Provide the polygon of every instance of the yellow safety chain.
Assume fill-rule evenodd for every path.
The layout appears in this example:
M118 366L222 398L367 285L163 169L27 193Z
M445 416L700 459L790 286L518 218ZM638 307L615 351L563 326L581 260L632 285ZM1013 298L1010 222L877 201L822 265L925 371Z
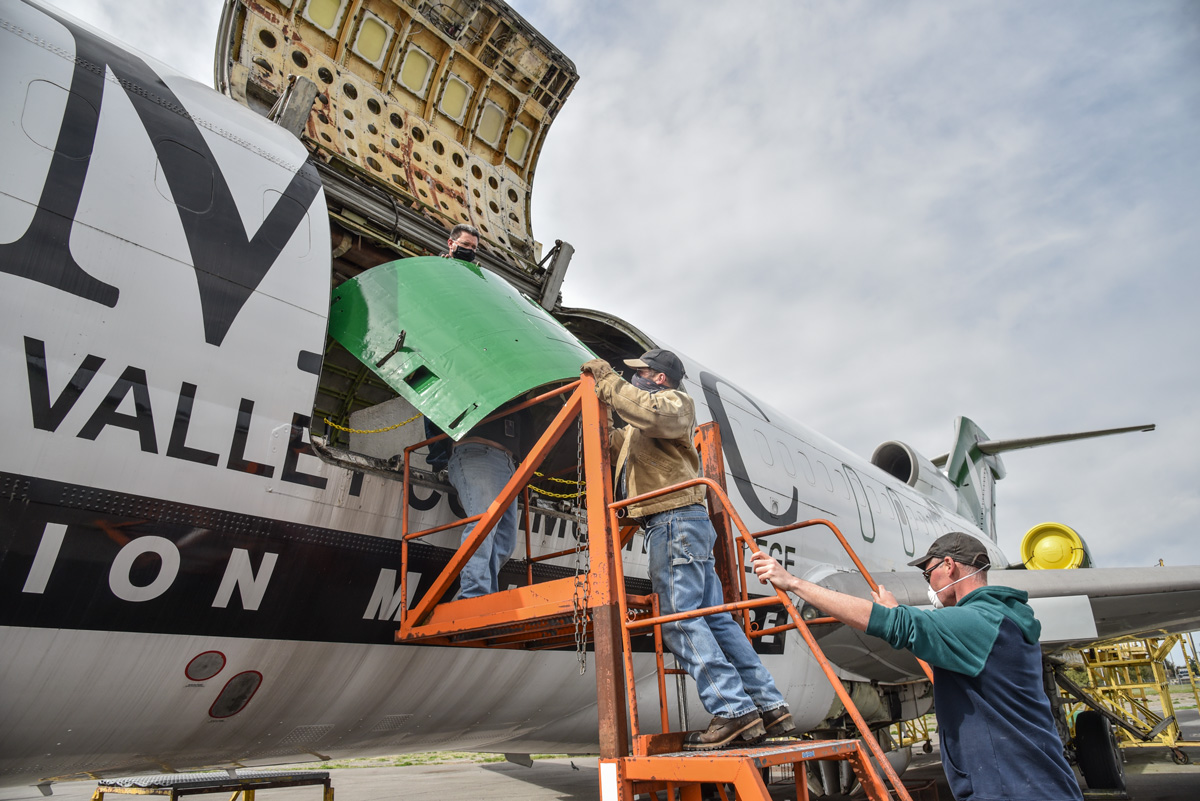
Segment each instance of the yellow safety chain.
M573 480L547 476L535 470L535 475L552 482L575 485L581 487L580 491L573 493L554 493L529 484L529 489L545 496L560 499L576 498L584 495L586 491L580 482ZM399 428L419 418L423 415L419 413L390 427L368 430L364 430L344 427L332 422L326 417L325 422L332 427L345 432L359 434L370 434L387 432Z
M556 477L548 476L538 471L535 471L534 475L540 478L544 478L552 482L575 485L578 486L583 486L582 482L570 479L565 479Z
M549 481L557 483L574 485L580 488L579 492L565 494L555 493L537 487L531 484L528 485L528 488L541 495L554 498L563 499L576 498L585 495L586 489L584 482L579 481L548 476L536 470L534 475Z
M369 434L386 432L396 429L414 421L422 417L421 412L403 421L389 427L370 430L363 430L345 427L332 422L328 418L324 418L325 423L339 430L350 433L363 434Z
M586 489L581 489L579 492L566 494L555 493L541 489L531 484L527 487L538 494L553 498L564 499L575 498L583 496L586 494Z

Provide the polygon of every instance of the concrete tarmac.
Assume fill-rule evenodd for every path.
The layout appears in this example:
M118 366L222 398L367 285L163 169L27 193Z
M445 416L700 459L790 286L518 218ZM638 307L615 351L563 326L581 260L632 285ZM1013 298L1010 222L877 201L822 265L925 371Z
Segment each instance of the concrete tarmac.
M382 768L331 769L335 801L443 801L447 799L470 799L474 801L594 801L599 798L597 759L592 756L536 760L531 769L509 763L458 763ZM1125 750L1129 798L1133 801L1196 801L1200 796L1200 748L1185 748L1193 764L1175 765L1165 748ZM927 791L913 801L952 801L935 746L931 754L917 752L902 781L912 788L933 784L937 789L936 797ZM256 791L256 801L321 801L320 786ZM55 784L51 801L88 801L97 787L93 780ZM34 787L0 789L0 801L43 801L43 797ZM772 797L777 801L796 798L791 781L772 786ZM123 796L108 795L105 801L120 801ZM226 801L215 794L207 797L213 801Z

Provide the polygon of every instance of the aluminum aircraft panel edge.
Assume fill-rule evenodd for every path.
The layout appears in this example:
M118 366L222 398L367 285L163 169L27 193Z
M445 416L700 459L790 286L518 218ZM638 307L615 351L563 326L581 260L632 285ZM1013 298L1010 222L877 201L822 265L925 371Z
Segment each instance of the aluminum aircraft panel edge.
M404 506L421 528L451 522L462 512L444 486L416 486L406 497L396 477L317 457L308 437L325 419L363 431L412 416L413 407L328 337L331 287L400 255L436 255L449 221L396 211L404 236L363 215L400 207L379 185L349 181L281 125L203 86L40 3L12 2L0 8L0 143L7 163L0 185L0 405L9 423L0 463L0 785L45 783L71 777L267 764L445 748L510 752L594 753L597 742L594 677L578 675L575 652L470 651L394 644L401 569L398 519ZM984 541L998 566L1009 565L991 530L992 480L970 502L921 460L904 476L857 457L684 355L700 420L720 424L730 495L753 529L821 516L843 528L870 570L914 598L924 589L905 563L945 530L966 530ZM1096 632L1197 627L1200 567L1157 570L998 571L993 577L1054 600L1083 598ZM611 361L662 342L609 314L557 308L549 275L495 237L486 266L547 308L584 347ZM839 664L845 679L908 718L929 709L928 692L881 642L846 643ZM755 642L803 729L823 725L833 695L795 633ZM855 579L832 538L791 533L766 546L794 572L836 587ZM408 600L421 596L458 542L452 529L413 550ZM340 445L385 460L424 437L415 424L381 434L353 434ZM535 556L574 545L574 525L535 506L530 546ZM631 587L648 590L642 541L636 536L624 556ZM527 23L494 6L516 41L537 42ZM995 478L983 457L965 447L966 474ZM537 567L538 579L571 575L569 556ZM524 563L511 561L501 581L523 581ZM778 611L755 610L760 627L776 626ZM695 720L701 707L687 682L684 699ZM652 657L637 653L638 675L652 675ZM379 72L388 81L403 60Z

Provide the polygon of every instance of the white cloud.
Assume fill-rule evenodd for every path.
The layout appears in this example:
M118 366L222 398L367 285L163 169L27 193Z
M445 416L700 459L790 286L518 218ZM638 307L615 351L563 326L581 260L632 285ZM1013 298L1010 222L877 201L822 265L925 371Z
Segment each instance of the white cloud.
M967 414L997 439L1156 421L1160 431L1009 454L1009 477L998 486L998 519L1011 557L1024 530L1049 518L1077 527L1102 564L1200 563L1200 475L1192 452L1200 445L1199 328L1193 307L1200 292L1196 215L1200 208L1200 32L1190 3L790 3L571 2L526 0L515 8L576 62L582 79L552 128L535 179L533 223L540 240L566 239L578 249L564 289L565 302L619 314L750 389L775 407L867 456L881 440L900 438L930 456L949 449L955 415ZM70 0L61 6L209 84L219 2L128 3Z
M758 393L773 405L865 454L884 439L902 438L931 456L949 448L954 416L967 413L998 438L1158 421L1160 432L1013 454L997 495L1004 544L1012 555L1023 531L1046 518L1077 525L1103 564L1144 563L1144 549L1130 546L1129 519L1140 516L1169 564L1196 563L1197 479L1187 444L1198 423L1195 357L1200 331L1189 306L1197 290L1198 133L1197 32L1182 4L1132 7L1126 4L762 4L681 9L672 3L622 3L557 13L546 26L525 3L522 12L574 59L583 78L558 119L538 165L533 220L541 238L567 238L579 249L564 291L566 302L616 311Z

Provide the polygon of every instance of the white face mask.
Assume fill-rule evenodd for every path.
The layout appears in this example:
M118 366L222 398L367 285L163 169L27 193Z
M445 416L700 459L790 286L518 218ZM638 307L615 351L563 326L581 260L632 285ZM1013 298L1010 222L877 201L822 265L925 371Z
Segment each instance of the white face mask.
M931 603L935 609L945 608L944 604L939 597L941 593L960 582L983 571L986 567L980 567L973 572L947 585L940 590L936 591L930 585L927 589L927 595Z

